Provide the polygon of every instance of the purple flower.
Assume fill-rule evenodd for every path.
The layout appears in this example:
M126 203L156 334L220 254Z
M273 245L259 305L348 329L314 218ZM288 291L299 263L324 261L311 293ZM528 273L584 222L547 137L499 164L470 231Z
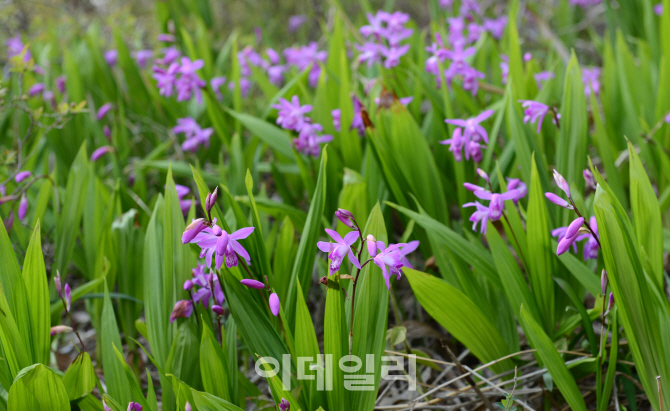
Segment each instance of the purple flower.
M98 110L96 114L97 121L103 119L106 115L112 108L112 104L110 103L104 103Z
M4 185L0 185L0 195L2 196L6 196L6 186Z
M564 177L554 169L553 172L553 176L556 183L559 189L560 189L565 193L568 198L571 198L571 193L569 185L566 181Z
M343 224L352 229L357 230L356 226L354 223L354 218L353 214L349 211L344 209L338 209L335 213L335 215Z
M534 75L534 80L535 78L538 88L538 89L542 89L542 82L545 82L555 78L555 74L553 72L549 71L544 71L538 73Z
M332 141L333 137L330 135L319 135L317 134L323 131L323 127L319 124L314 124L305 122L299 132L298 137L293 140L294 145L297 150L305 155L311 155L315 157L318 157L320 153L320 144Z
M613 292L610 292L608 302L608 306L607 310L608 312L611 311L614 306L615 301L614 299Z
M257 289L263 289L266 287L264 283L263 282L251 279L244 279L240 281L243 285L244 285L250 288Z
M181 300L176 303L170 316L170 323L174 322L178 318L186 318L190 317L193 312L193 303L189 300Z
M224 309L220 305L216 305L216 304L212 306L212 311L218 316L222 316L224 313Z
M157 86L159 89L159 94L166 97L170 97L173 92L176 80L177 73L179 69L179 65L176 63L171 63L167 69L159 66L153 66L153 77L157 82Z
M361 268L360 264L353 252L351 247L357 240L359 235L358 231L351 231L345 235L344 240L336 231L329 229L324 229L335 241L335 243L321 241L317 243L319 249L324 252L330 253L328 257L331 261L330 266L330 276L339 270L345 256L348 256L350 262L357 268Z
M584 256L584 260L591 259L596 259L597 261L599 247L598 242L594 236L599 236L597 222L596 218L592 216L589 221L589 225L594 232L594 234L586 234L584 238L587 240L583 252Z
M71 290L69 284L66 283L64 287L64 294L63 298L65 299L66 305L66 309L68 312L70 311L72 299L71 294Z
M55 83L57 88L61 94L65 93L66 87L66 77L65 75L61 75L55 79Z
M524 124L531 122L531 124L537 122L537 133L541 133L540 132L544 118L550 109L547 105L536 101L528 100L519 100L524 108L524 116L523 120ZM560 114L557 114L558 118L560 118Z
M362 103L353 93L351 95L352 99L354 114L351 125L349 129L351 130L356 129L359 133L360 136L363 136L365 133L366 126L361 112L365 109Z
M141 69L144 69L149 61L153 56L153 51L151 50L139 50L134 53L134 57L138 65Z
M213 128L202 129L193 118L189 117L185 118L177 119L177 125L172 129L174 133L178 134L180 133L184 133L186 138L182 146L182 150L194 152L201 146L209 147L210 138L213 133Z
M8 59L10 59L21 54L26 46L24 44L21 38L20 34L15 35L17 36L7 39L6 44L8 51ZM30 51L26 50L23 61L28 62L32 57Z
M453 5L453 0L439 0L439 6L444 9L448 9L452 7Z
M117 62L118 58L118 52L116 49L112 49L107 51L104 53L104 58L108 65L111 67L115 66Z
M197 285L198 289L192 294L192 299L195 304L199 302L206 308L208 308L210 299L214 296L214 301L218 306L222 305L225 299L222 289L217 276L213 273L207 274L205 271L206 266L203 264L199 264L196 268L192 269L192 273L193 277L190 281L192 287Z
M30 177L32 175L31 171L20 171L22 172L18 172L15 176L15 182L18 183L19 183Z
M597 188L595 179L592 173L589 169L585 169L584 171L583 169L583 176L587 185L588 186L595 190Z
M507 16L502 16L496 19L484 19L483 24L484 29L490 33L495 39L499 39L503 36L507 23Z
M28 200L25 194L26 193L23 193L20 200L18 210L18 215L19 221L23 221L27 213L28 209Z
M284 98L280 98L277 104L273 105L272 107L278 110L278 117L276 123L285 129L290 130L300 131L305 123L307 117L304 115L312 110L312 105L307 105L301 106L298 95L294 95L290 102Z
M174 35L165 33L162 33L158 35L157 39L161 42L166 42L171 43L176 41L176 39Z
M57 269L57 274L54 278L54 282L57 290L58 295L62 298L62 290L61 286L62 282L61 276L59 271Z
M194 243L201 247L201 251L200 258L206 258L206 267L211 267L212 263L212 257L215 256L216 270L220 269L225 257L226 265L229 269L238 265L238 256L242 257L250 266L251 260L247 251L237 240L245 239L254 231L254 227L246 227L229 234L214 223L211 228L206 227L189 242Z
M461 162L463 149L465 149L465 156L468 161L472 157L475 162L481 161L482 157L480 141L485 141L488 145L488 132L479 124L483 121L490 117L495 112L492 110L488 110L475 117L466 120L456 119L448 119L444 122L458 126L454 131L451 138L440 142L442 144L450 144L449 150L453 153L456 160Z
M374 258L377 254L377 241L373 235L369 234L369 236L368 234L365 241L366 241L369 254L371 258Z
M275 317L279 315L280 311L280 301L278 296L276 293L272 293L269 298L269 303L270 309L272 313Z
M455 125L464 129L463 138L477 142L483 140L488 144L488 132L479 124L494 114L494 110L486 110L477 116L466 120L458 119L446 119L444 123Z
M473 22L468 24L467 28L468 30L468 34L467 38L468 42L473 43L478 41L484 31L485 30L483 26Z
M400 62L400 58L408 52L410 47L409 44L398 47L385 48L380 52L385 56L384 67L388 69L398 66Z
M104 125L103 126L103 133L109 142L111 142L111 130L107 124L106 124Z
M660 16L661 15L663 14L663 4L661 3L659 3L654 6L653 10L655 14Z
M285 399L283 397L279 405L279 410L282 411L290 411L290 403Z
M273 84L278 87L282 85L284 80L284 72L288 69L284 66L280 65L275 65L267 68L266 73L267 71L269 81Z
M559 242L557 250L557 255L561 255L570 248L577 239L579 235L579 230L584 222L584 218L580 217L576 219L568 226Z
M333 127L334 127L336 131L340 132L341 130L341 110L339 109L335 109L331 111L331 115L333 120Z
M195 219L186 227L184 232L182 236L182 243L185 244L189 243L201 232L208 226L204 218L198 218L200 219Z
M324 51L319 51L317 42L311 42L309 45L298 48L289 48L282 51L288 65L296 67L298 70L302 71L311 66L311 70L308 76L310 87L316 87L321 70L319 63L325 63L328 53Z
M398 280L400 279L402 267L406 267L413 268L405 256L417 249L420 241L413 241L407 244L393 244L386 248L383 242L379 241L377 243L377 248L380 252L374 257L373 262L381 269L388 289L390 289L390 279L392 275L396 275Z
M163 49L162 48L163 56L161 59L156 60L156 63L162 65L166 66L170 66L171 64L176 62L181 56L181 52L175 46L171 46Z
M292 33L292 32L296 32L307 20L307 16L305 15L299 14L301 15L294 15L290 17L289 16L288 25L288 31Z
M218 100L222 100L223 96L220 90L221 87L227 83L227 79L224 75L219 77L215 77L210 80L210 85L216 95Z
M573 207L568 201L564 200L560 197L553 193L549 192L545 193L546 198L553 203L561 207L568 209L573 209Z
M38 94L42 94L45 89L45 84L43 83L37 83L30 87L30 88L28 92L29 96L32 97Z
M526 184L519 179L513 179L507 178L508 182L507 186L508 192L513 190L517 193L512 199L516 205L520 199L526 196L527 192L527 188Z
M142 411L142 406L138 403L134 402L130 402L128 406L127 411Z
M183 101L190 100L195 93L197 103L202 103L201 88L205 86L206 82L199 77L197 73L204 65L203 60L196 60L192 62L188 57L181 57L181 65L178 71L180 76L174 83L177 94L177 101Z
M355 47L360 53L358 57L358 63L361 64L366 63L368 67L372 67L374 64L382 61L382 53L385 48L383 45L381 45L374 41L367 41L360 45L355 43Z
M92 153L90 161L94 162L101 158L102 156L106 154L114 151L114 147L106 145L108 146L103 146L97 149Z
M513 200L517 201L525 196L526 192L526 187L524 183L520 182L511 185L516 188L513 188L502 194L494 193L479 186L469 183L464 183L464 187L475 194L479 199L488 200L490 201L488 208L476 201L464 204L463 207L476 207L475 213L468 219L473 222L473 230L476 230L477 224L481 222L480 232L486 234L486 224L488 220L495 221L499 220L502 215L504 207L504 201L509 200Z
M509 64L508 57L504 55L501 54L501 58L502 60L499 65L500 65L501 72L502 78L502 82L503 84L507 84L509 73Z
M600 93L600 84L599 80L601 69L597 67L591 68L582 68L582 78L584 85L584 91L586 96L589 97L591 94L592 89L594 94L594 95L598 96Z
M63 333L72 332L73 328L68 326L62 325L59 325L51 327L50 332L51 337L55 336L54 335Z
M664 119L666 123L670 124L670 113L668 113L665 117Z

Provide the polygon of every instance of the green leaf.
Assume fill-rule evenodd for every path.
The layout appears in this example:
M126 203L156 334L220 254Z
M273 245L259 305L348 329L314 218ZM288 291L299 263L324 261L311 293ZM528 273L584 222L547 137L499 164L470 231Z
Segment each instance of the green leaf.
M35 364L21 370L16 377L10 389L7 404L9 411L40 411L44 410L61 411L70 411L70 405L67 393L60 376L43 364Z
M347 328L347 323L345 307L346 300L345 295L341 287L341 281L338 274L328 277L327 284L324 325L324 353L328 359L328 354L332 354L332 359L339 359L349 354L348 345L349 330ZM327 390L326 394L330 410L345 410L350 402L350 392L346 390L343 385L344 381L344 374L341 368L333 364L325 363L325 368L327 373L332 369L332 390Z
M326 201L326 182L327 178L326 165L328 160L327 145L322 151L316 187L314 194L311 200L306 222L299 244L289 283L287 298L284 307L286 307L287 314L289 321L293 321L295 314L294 315L296 297L297 283L299 283L304 294L309 292L311 280L317 249L316 244L322 232L322 217L324 212Z
M522 306L520 312L520 319L525 325L524 329L529 340L530 345L535 349L539 360L545 365L553 380L572 410L579 411L586 411L586 406L584 400L575 380L570 372L550 339L539 324L533 319L533 315Z
M228 365L226 355L218 343L209 327L205 326L203 330L200 348L200 368L203 384L205 391L225 400L230 401L228 374Z
M579 64L573 50L571 58L566 69L563 98L561 109L560 131L557 140L556 154L557 158L556 168L565 178L570 185L576 187L576 192L582 192L585 184L582 172L586 167L587 155L587 150L589 142L588 135L588 117L583 83Z
M644 252L649 258L652 270L649 274L656 282L656 287L663 288L663 240L661 212L658 204L658 200L648 176L638 154L632 144L628 142L628 151L630 158L630 196L633 220L640 249L640 256Z
M414 270L405 268L403 272L407 277L419 303L429 314L458 340L466 346L481 362L486 363L504 357L512 352L496 328L482 311L465 295L460 291L437 277ZM502 372L513 368L512 361L508 359L491 366L497 372Z
M49 330L51 325L49 297L49 289L47 281L47 276L41 244L40 225L39 220L36 225L25 257L22 274L27 290L28 303L33 327L32 331L33 339L31 346L33 350L33 359L38 362L49 365L51 339Z
M224 400L207 393L200 392L194 389L191 390L195 405L199 411L245 411L240 408Z
M101 324L100 337L98 341L102 358L104 375L108 393L114 398L122 403L126 404L133 400L130 386L124 374L122 364L119 363L114 348L115 346L122 347L119 331L106 281L105 282L104 289L105 295L101 319Z
M587 336L592 354L597 357L598 347L598 342L596 339L593 329L593 325L582 300L578 296L567 281L556 277L553 278L566 293L581 316L583 324L583 329Z
M270 146L274 150L289 159L293 159L293 151L291 147L291 140L289 134L278 127L267 122L261 119L248 114L242 113L226 108L227 112L241 123L254 135Z
M86 192L88 177L88 159L85 144L83 144L80 149L69 171L64 197L62 198L63 204L63 208L56 224L56 231L55 270L60 271L63 275L67 272L67 268L71 259L80 225L82 217L86 196Z
M599 402L597 408L598 411L606 411L608 407L611 393L613 387L619 348L619 339L618 318L615 313L610 317L613 319L611 327L612 335L608 367L604 384L603 385L602 397Z
M300 406L291 393L284 388L286 388L278 374L271 377L266 377L269 384L271 393L277 405L284 399L289 402L291 410L301 410ZM258 362L260 362L259 369L269 372L273 371L273 367L265 361L264 357L258 356Z
M81 352L75 359L70 366L63 377L63 383L70 401L74 401L90 393L95 387L98 380L90 357L87 352Z
M662 341L670 327L670 318L668 318L668 301L658 290L650 276L645 273L638 252L639 248L635 232L626 212L600 174L596 173L598 185L594 202L594 208L598 224L603 259L620 317L640 379L653 408L659 409L656 376L661 376L662 381L670 380L668 352L664 348ZM663 400L666 408L670 408L670 390L667 385L663 385Z
M270 284L274 284L274 278L265 244L261 223L253 193L253 179L249 170L247 170L245 181L249 201L251 208L251 212L254 229L253 236L256 246L257 255L252 257L259 266L260 274L269 278Z
M533 157L533 165L531 173L530 191L526 222L529 272L528 277L535 301L541 315L542 322L546 332L552 333L555 327L555 311L554 284L552 280L552 275L555 271L556 263L551 241L551 231L549 223L549 217L546 206L546 199L539 178L538 171Z

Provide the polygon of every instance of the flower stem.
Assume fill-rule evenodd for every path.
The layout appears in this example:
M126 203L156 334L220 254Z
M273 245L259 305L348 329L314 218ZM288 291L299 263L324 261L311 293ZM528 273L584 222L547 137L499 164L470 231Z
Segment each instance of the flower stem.
M352 290L351 307L350 335L349 336L349 355L352 355L353 347L353 337L354 315L355 301L356 289L359 276L362 270L363 264L358 270L353 282ZM360 261L364 247L364 242L361 230L356 221L352 218L354 224L359 234L359 238L361 242L360 251L359 249L357 259ZM367 264L367 260L365 264Z
M516 236L508 218L507 217L505 212L503 211L502 215L510 228L510 231L514 240L517 245L519 251L519 255L526 269L530 269L526 261L522 250L519 242Z
M571 205L572 205L575 212L578 216L584 218L584 223L587 228L591 233L594 238L598 244L599 248L603 249L602 248L602 247L597 234L595 232L591 227L587 219L580 213L573 200L572 197L568 197L569 200Z
M61 300L66 313L72 325L72 328L74 332L77 336L84 352L87 352L86 348L78 332L76 325L71 316L66 304L65 299L61 296Z

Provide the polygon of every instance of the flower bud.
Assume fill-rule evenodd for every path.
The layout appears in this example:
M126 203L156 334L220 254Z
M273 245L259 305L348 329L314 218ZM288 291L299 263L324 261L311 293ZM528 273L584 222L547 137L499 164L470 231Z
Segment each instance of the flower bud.
M279 405L279 410L282 411L290 411L290 403L285 399L283 397Z
M561 174L560 174L555 170L554 169L553 174L554 178L557 185L569 198L571 197L571 193L569 185Z
M481 169L479 168L478 167L477 172L481 178L482 177L488 184L489 180L489 177L486 172L485 172Z
M106 154L114 151L114 148L110 146L102 146L95 150L92 154L90 159L93 163L94 162L101 158L102 156Z
M55 326L51 327L50 334L53 338L54 335L63 333L70 332L73 330L71 327L63 325L57 325L59 326Z
M216 237L221 236L223 232L221 228L217 225L214 225L212 228L212 232Z
M58 295L62 298L61 277L60 273L57 269L57 274L54 278L54 280L56 287Z
M19 201L18 216L19 220L22 221L25 217L27 213L28 207L28 201L26 196L24 192L21 198L20 203Z
M597 188L596 183L596 182L592 173L589 169L585 169L584 171L583 169L583 176L587 185L593 189L595 190Z
M15 182L18 183L19 183L28 178L32 175L31 171L21 171L15 175Z
M241 283L242 284L250 288L259 289L263 289L265 288L265 284L260 281L255 280L251 279L244 279L240 281Z
M182 236L182 244L186 244L192 241L196 236L198 234L207 227L203 218L193 220L186 228Z
M579 230L582 226L584 222L584 218L583 217L579 217L571 222L566 232L565 237L570 238L575 237L578 233L579 235Z
M183 289L187 291L192 289L193 285L193 282L191 280L187 280L184 282Z
M553 193L549 192L545 193L546 198L553 203L561 207L568 209L573 209L573 207L570 203Z
M607 273L605 269L603 269L601 275L601 290L604 296L606 293L606 292L608 284L608 277Z
M174 322L178 317L184 318L188 318L193 312L193 303L189 300L181 300L176 303L170 316L170 323Z
M69 284L66 283L64 289L64 297L66 304L66 308L68 312L70 311L71 307L71 301L72 299L71 294L71 290Z
M127 411L142 411L143 409L143 407L138 403L134 402L130 402L128 406Z
M219 316L223 315L224 311L222 307L219 305L213 305L211 310Z
M208 214L214 206L217 200L218 189L218 185L211 194L209 192L206 199L206 207Z
M11 210L9 214L9 215L4 222L5 228L8 233L11 232L13 226L14 218L14 214Z
M377 241L374 236L370 234L366 238L367 246L369 254L371 258L375 257L377 254Z
M611 311L614 305L615 301L614 302L614 297L612 292L610 292L609 297L609 299L607 311Z
M353 215L350 211L343 209L339 209L335 212L335 216L344 224L348 227L352 229L356 229L356 225L354 223L354 219Z
M280 311L280 301L278 296L276 293L272 293L269 298L269 305L272 313L275 317L279 315Z

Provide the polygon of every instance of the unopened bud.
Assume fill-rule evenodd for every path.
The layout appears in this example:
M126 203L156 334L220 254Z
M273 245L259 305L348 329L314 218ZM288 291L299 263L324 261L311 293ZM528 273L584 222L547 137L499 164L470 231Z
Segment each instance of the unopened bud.
M606 293L607 288L608 284L608 277L607 273L605 269L603 269L601 275L601 289L604 296Z
M339 209L335 212L335 216L344 224L348 227L352 229L356 229L356 225L354 223L354 218L353 214L349 211L344 209Z
M608 306L607 310L608 312L612 310L613 307L615 302L614 297L612 292L610 292Z
M214 206L217 200L218 190L218 185L213 192L210 194L209 192L206 198L206 207L208 214Z

